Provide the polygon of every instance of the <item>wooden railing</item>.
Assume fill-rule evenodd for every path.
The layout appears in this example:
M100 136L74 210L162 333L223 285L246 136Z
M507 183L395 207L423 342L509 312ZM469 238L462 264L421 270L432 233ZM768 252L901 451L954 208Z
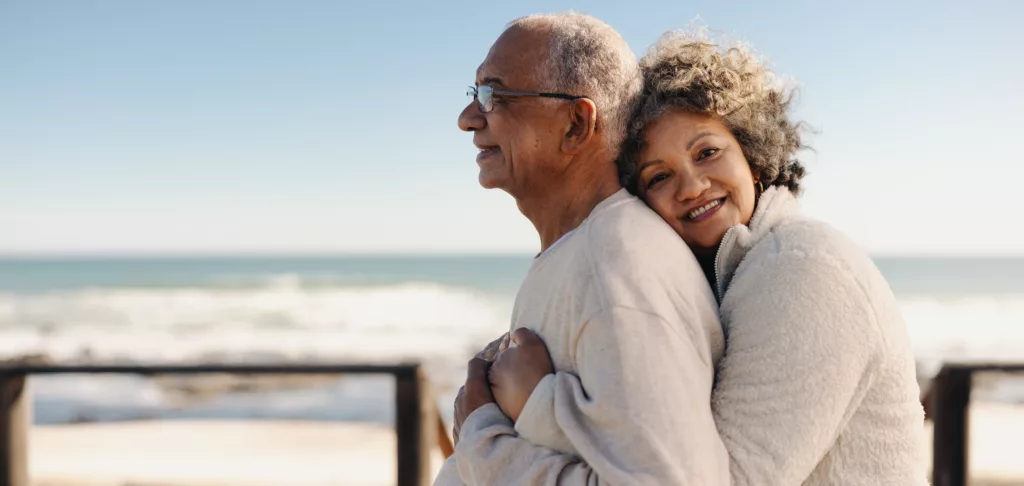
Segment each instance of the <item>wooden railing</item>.
M54 374L128 374L143 375L224 373L248 375L265 374L383 374L395 376L395 391L398 486L423 486L431 483L430 451L438 446L447 458L453 451L446 427L440 419L421 368L417 363L394 365L322 364L312 365L177 365L155 366L0 366L0 486L29 486L27 452L31 419L31 395L27 387L31 375ZM969 424L968 415L973 374L981 372L1024 372L1024 363L1006 364L970 364L952 363L944 365L933 381L929 402L934 429L932 482L936 486L965 486L968 482L968 450Z
M969 436L969 409L973 375L980 372L1024 372L1024 363L1000 364L984 364L946 363L933 381L929 401L929 407L934 426L932 482L934 486L966 486L969 478L968 464Z
M451 454L452 446L445 426L441 421L420 364L411 363L393 365L337 364L290 365L210 365L108 366L24 366L0 365L0 486L29 486L27 451L31 421L31 394L28 388L30 375L59 374L126 374L143 375L186 374L210 374L214 373L248 375L293 374L379 374L392 375L395 379L395 426L397 438L397 486L425 486L431 483L430 451L439 446L446 457Z

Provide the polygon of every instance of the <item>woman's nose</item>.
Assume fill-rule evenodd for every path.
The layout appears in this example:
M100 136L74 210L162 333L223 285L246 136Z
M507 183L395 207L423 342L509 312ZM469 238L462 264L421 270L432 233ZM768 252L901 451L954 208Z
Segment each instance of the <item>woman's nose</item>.
M678 178L681 180L676 196L677 200L682 202L699 198L704 192L710 188L710 180L701 173L690 172L692 173L682 175Z
M461 131L470 132L483 129L486 125L486 119L479 109L476 100L471 100L464 109L463 109L458 118L458 125Z

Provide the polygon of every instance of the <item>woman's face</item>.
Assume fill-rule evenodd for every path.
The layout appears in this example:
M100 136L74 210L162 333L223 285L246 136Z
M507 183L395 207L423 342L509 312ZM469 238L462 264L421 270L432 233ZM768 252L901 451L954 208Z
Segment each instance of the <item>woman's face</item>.
M710 116L671 109L648 127L645 136L645 149L640 153L638 191L643 200L663 218L699 256L713 255L728 229L739 224L747 224L752 216L756 198L754 186L756 180L738 142L724 124Z

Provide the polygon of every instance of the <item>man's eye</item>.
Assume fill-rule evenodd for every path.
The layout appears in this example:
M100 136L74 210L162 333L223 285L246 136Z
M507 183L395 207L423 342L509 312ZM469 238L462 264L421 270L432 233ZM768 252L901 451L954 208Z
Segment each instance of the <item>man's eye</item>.
M712 156L716 154L720 150L716 148L708 148L703 150L699 153L698 160L702 160Z

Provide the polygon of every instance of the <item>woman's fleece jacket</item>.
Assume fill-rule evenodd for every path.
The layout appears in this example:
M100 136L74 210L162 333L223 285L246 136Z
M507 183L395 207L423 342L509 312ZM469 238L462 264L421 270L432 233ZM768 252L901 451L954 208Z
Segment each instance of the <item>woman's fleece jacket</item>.
M749 225L734 226L725 234L715 261L716 280L713 284L721 302L721 320L727 339L726 355L718 364L712 403L717 429L729 452L732 485L927 485L924 427L913 353L895 297L868 255L830 226L801 216L794 196L785 188L771 187L762 194ZM520 435L531 442L564 452L576 453L559 426L559 414L552 383L554 375L549 375L535 389L515 426Z

